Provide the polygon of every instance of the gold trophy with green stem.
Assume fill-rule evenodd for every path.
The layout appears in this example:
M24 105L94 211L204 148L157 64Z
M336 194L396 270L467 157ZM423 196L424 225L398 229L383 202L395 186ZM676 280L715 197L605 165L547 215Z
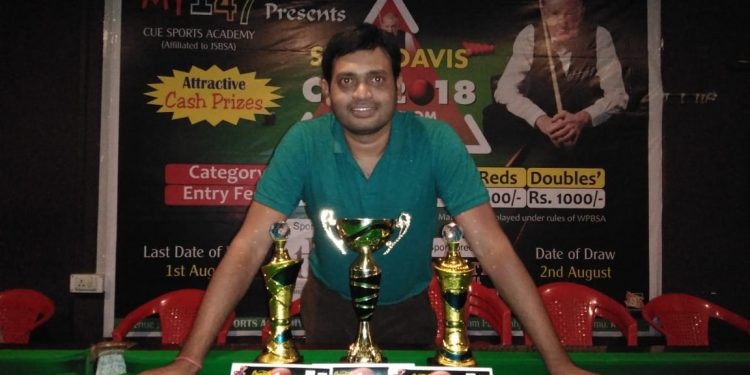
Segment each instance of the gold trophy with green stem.
M267 290L269 294L270 326L270 335L263 351L257 358L255 362L268 363L294 363L301 362L302 358L293 344L290 326L290 309L294 287L302 262L301 260L291 259L285 247L290 230L286 222L280 221L271 225L269 232L274 242L275 247L273 258L261 268Z
M375 261L373 254L384 246L388 249L383 253L386 255L406 233L410 225L411 216L407 213L401 213L398 219L341 218L335 220L333 211L327 209L321 211L320 217L323 228L329 238L344 255L348 249L355 252L359 255L350 266L350 290L355 312L359 322L357 339L350 346L347 356L344 360L351 363L377 363L385 361L380 350L373 342L370 330L370 320L373 315L378 300L382 270ZM399 233L394 240L390 240L395 229L399 229Z
M447 245L447 251L444 257L437 260L433 265L438 277L444 303L444 333L443 340L435 358L430 361L443 366L460 367L476 366L476 362L471 352L465 323L464 306L467 301L472 274L472 269L469 265L467 260L462 258L459 252L459 243L463 235L461 228L456 223L452 222L443 227L442 236Z

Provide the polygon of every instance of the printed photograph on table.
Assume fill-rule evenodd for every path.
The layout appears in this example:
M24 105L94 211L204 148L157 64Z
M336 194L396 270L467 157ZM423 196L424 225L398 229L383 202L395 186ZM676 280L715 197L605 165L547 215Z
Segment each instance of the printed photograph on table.
M262 364L252 362L254 363L232 363L229 375L332 375L330 370L327 366L298 364Z
M331 375L400 375L405 369L413 367L414 363L350 363L348 364L330 364L331 368Z
M493 369L489 367L459 367L437 366L415 366L415 367L403 370L400 375L493 375Z

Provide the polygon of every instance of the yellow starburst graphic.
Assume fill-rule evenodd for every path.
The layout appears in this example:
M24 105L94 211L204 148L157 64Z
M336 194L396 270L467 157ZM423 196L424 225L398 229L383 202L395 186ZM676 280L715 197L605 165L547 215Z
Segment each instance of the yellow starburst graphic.
M240 73L237 66L225 71L214 65L207 70L192 66L189 72L173 70L173 76L158 76L161 82L147 85L155 90L144 94L154 98L147 103L161 107L156 111L160 113L173 112L172 119L188 118L191 124L195 124L201 121L206 121L213 126L217 126L222 120L236 126L240 118L255 121L255 115L271 114L267 109L280 106L273 101L283 97L274 93L279 87L269 86L270 79L256 79L256 72Z

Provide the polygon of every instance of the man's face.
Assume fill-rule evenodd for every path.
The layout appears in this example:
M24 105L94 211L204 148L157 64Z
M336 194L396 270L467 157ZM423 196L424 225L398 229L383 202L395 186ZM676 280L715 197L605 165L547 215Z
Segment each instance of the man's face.
M564 43L577 36L583 13L582 6L578 0L548 0L544 2L543 11L543 15L548 27L552 41L555 43Z
M399 24L398 19L394 16L389 14L384 17L381 23L381 24L380 28L385 31L396 35L399 29Z
M332 82L320 81L326 103L330 107L339 121L350 134L363 135L375 134L389 125L396 106L397 83L392 71L391 62L386 52L380 48L372 50L362 50L338 57L333 61Z

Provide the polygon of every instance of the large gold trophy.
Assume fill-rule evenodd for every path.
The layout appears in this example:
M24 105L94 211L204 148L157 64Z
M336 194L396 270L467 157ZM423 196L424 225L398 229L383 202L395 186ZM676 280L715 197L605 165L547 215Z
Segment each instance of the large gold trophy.
M433 264L439 280L444 302L444 334L442 343L433 362L443 366L461 367L474 366L476 362L471 352L464 317L464 306L467 300L472 274L472 270L467 261L461 257L458 247L463 234L459 226L452 222L443 227L442 235L447 245L447 251L444 257L437 260Z
M372 363L385 362L381 352L373 342L370 331L370 320L373 315L379 297L380 281L382 271L373 258L373 254L383 246L387 248L384 255L388 253L405 234L410 226L411 215L402 212L397 220L391 219L347 218L335 219L333 210L322 210L320 216L323 228L329 238L344 255L347 250L356 252L358 256L350 267L350 288L354 309L359 322L358 335L355 342L350 345L346 361L352 363ZM400 229L395 240L390 240L395 229Z
M286 222L281 221L273 224L270 228L269 232L275 243L274 258L261 268L269 295L270 325L270 335L263 352L257 357L256 362L267 363L294 363L303 361L294 345L290 327L290 309L294 287L301 265L303 261L290 258L285 246L290 229Z

